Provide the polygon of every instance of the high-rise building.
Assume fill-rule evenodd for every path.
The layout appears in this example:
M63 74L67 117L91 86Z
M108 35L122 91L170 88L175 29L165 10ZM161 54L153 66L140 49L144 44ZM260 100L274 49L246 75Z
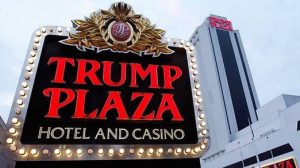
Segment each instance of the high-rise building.
M205 109L208 112L209 124L217 125L212 132L211 139L214 141L220 141L216 143L220 148L224 147L224 143L233 140L239 130L241 130L250 124L258 120L256 110L259 106L258 100L244 49L239 32L238 30L233 30L231 22L225 18L220 16L210 15L195 31L189 41L195 46L197 52L201 83L206 106ZM223 140L216 140L220 138Z
M261 107L259 104L240 35L238 30L233 30L231 22L223 17L211 15L196 29L189 41L194 45L197 52L198 68L204 104L204 110L206 111L208 126L210 131L211 143L210 148L206 154L200 159L202 168L225 168L282 167L296 168L300 155L299 141L300 137L300 115L299 111L300 107L300 96L286 95L282 95Z

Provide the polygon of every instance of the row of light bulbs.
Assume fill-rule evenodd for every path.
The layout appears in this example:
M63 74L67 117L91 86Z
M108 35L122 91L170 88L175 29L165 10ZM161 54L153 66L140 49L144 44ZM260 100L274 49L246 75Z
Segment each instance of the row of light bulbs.
M38 31L36 31L34 42L30 56L31 56L28 60L28 65L24 68L26 69L25 80L21 84L22 88L19 92L20 98L15 103L19 106L16 109L16 114L20 116L22 109L25 105L23 99L25 99L27 95L26 91L28 91L29 84L28 82L32 73L35 62L37 50L40 45L41 38L46 35L47 30L44 26ZM186 43L183 39L179 43L181 47L185 47L190 52L191 60L190 58L191 63L192 73L195 83L194 88L197 105L199 105L198 112L199 110L199 118L200 122L199 126L201 130L200 135L205 136L208 132L205 128L206 124L204 120L205 116L201 111L200 105L202 102L200 87L197 77L197 65L196 60L192 52L194 48L189 42ZM204 139L200 145L194 148L178 148L174 149L170 148L166 149L161 148L155 149L151 148L147 149L141 148L137 149L136 152L139 155L147 154L150 155L157 154L157 156L164 154L171 154L173 153L177 155L181 153L188 154L196 154L200 152L206 148L209 141L208 139ZM28 152L23 148L17 149L16 144L13 138L8 137L6 141L10 145L10 150L14 152L18 151L21 156L25 156ZM16 128L19 128L21 123L17 117L11 119L13 126L9 129L9 133L13 136L19 135ZM122 148L118 150L112 149L108 149L107 154L112 157L115 153L121 156L125 154L125 149ZM58 148L53 150L53 154L57 156L61 156L63 150ZM37 149L31 149L30 154L37 157L39 153ZM76 156L81 156L83 153L83 149L76 149ZM73 153L71 149L66 149L65 154L70 157ZM50 151L47 149L43 149L42 152L43 155L49 155ZM62 35L63 28L59 27L57 29L58 34ZM99 149L97 153L100 155L104 155L104 149ZM130 155L135 153L135 149L129 149L128 152ZM90 155L94 153L94 149L88 149L87 152ZM53 32L53 28L49 28L49 32ZM70 32L70 28L66 28L66 32ZM173 41L173 46L178 42ZM168 39L166 40L169 42L172 40Z
M205 149L208 142L206 138L201 145L194 148L193 149L189 148L181 149L183 148L177 148L173 149L171 148L165 149L165 150L165 154L173 154L178 155L182 153L183 154L196 154ZM130 154L135 154L141 155L146 154L150 156L156 153L159 156L163 154L164 154L164 149L162 148L155 149L151 148L148 149L140 148L135 152L135 149L129 149L128 152ZM63 150L58 148L53 150L54 155L58 156L62 156L64 150L66 156L70 156L74 153L71 149L67 149ZM115 149L108 149L107 151L107 155L110 156L114 156L115 154L121 156L125 154L126 150L122 148L117 150ZM33 156L38 156L40 152L36 149L31 149L29 153ZM23 156L27 155L27 151L23 148L22 148L18 150L18 153ZM83 150L81 149L77 149L73 151L75 152L77 156L82 156L83 154ZM105 150L103 149L98 149L97 153L98 153L99 156L103 156L105 154ZM42 152L43 155L50 155L50 151L47 149L43 149ZM88 149L86 154L92 155L95 151L92 149ZM12 151L17 151L17 147L13 146L11 148Z

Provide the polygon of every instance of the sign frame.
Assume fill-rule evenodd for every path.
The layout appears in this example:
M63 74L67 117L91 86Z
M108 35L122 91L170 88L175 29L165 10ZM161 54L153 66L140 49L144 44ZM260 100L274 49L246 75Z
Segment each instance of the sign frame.
M76 32L75 28L62 27L56 26L44 26L35 30L32 36L22 70L17 89L14 98L7 125L7 133L6 140L7 154L12 158L16 160L30 160L34 161L47 160L112 160L135 159L165 159L188 158L198 158L202 156L208 148L210 144L210 140L207 125L205 119L205 113L203 109L203 104L200 89L200 85L199 76L197 70L197 56L192 44L184 40L165 38L162 40L167 43L171 47L180 47L185 49L187 54L187 59L189 63L189 74L192 91L195 117L198 136L198 142L195 144L173 144L163 145L159 144L143 145L138 144L122 145L116 145L74 144L70 145L66 144L54 145L26 145L21 143L20 139L22 132L25 119L35 77L45 38L48 35L68 36L69 33Z

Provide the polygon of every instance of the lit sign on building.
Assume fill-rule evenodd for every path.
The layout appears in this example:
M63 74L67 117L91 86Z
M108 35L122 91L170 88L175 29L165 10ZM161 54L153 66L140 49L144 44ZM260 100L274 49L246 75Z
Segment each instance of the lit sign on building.
M11 155L20 160L87 160L185 158L196 158L202 156L209 146L209 137L202 105L202 100L198 75L196 55L191 44L183 40L163 38L164 31L153 26L148 19L134 13L131 7L124 3L115 3L109 10L92 13L90 17L83 20L74 20L74 28L47 26L39 28L35 33L31 42L15 99L16 104L12 108L8 126L7 144Z
M211 16L209 17L210 23L210 24L212 27L220 29L229 31L233 31L232 25L231 21L226 20L228 19L220 18L215 16Z
M296 162L294 158L289 158L289 159L278 161L274 163L263 166L261 167L264 168L297 168L297 166Z

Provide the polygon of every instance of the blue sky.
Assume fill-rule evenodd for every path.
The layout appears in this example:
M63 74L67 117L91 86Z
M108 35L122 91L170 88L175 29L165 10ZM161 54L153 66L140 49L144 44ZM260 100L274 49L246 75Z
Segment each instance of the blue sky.
M299 31L300 23L300 1L294 0L254 0L250 1L234 0L134 0L123 0L132 5L136 13L140 13L147 17L160 28L167 30L166 36L185 39L187 40L198 25L200 25L209 14L214 14L227 17L233 24L234 29L239 29L243 42L260 102L263 105L277 96L284 93L287 94L300 95L300 35ZM27 0L0 0L1 4L0 9L0 56L1 60L0 73L0 116L6 121L8 117L14 95L25 57L31 35L36 28L45 25L54 25L71 27L71 19L81 19L97 9L108 9L112 3L117 1L101 0L53 0L49 1Z

